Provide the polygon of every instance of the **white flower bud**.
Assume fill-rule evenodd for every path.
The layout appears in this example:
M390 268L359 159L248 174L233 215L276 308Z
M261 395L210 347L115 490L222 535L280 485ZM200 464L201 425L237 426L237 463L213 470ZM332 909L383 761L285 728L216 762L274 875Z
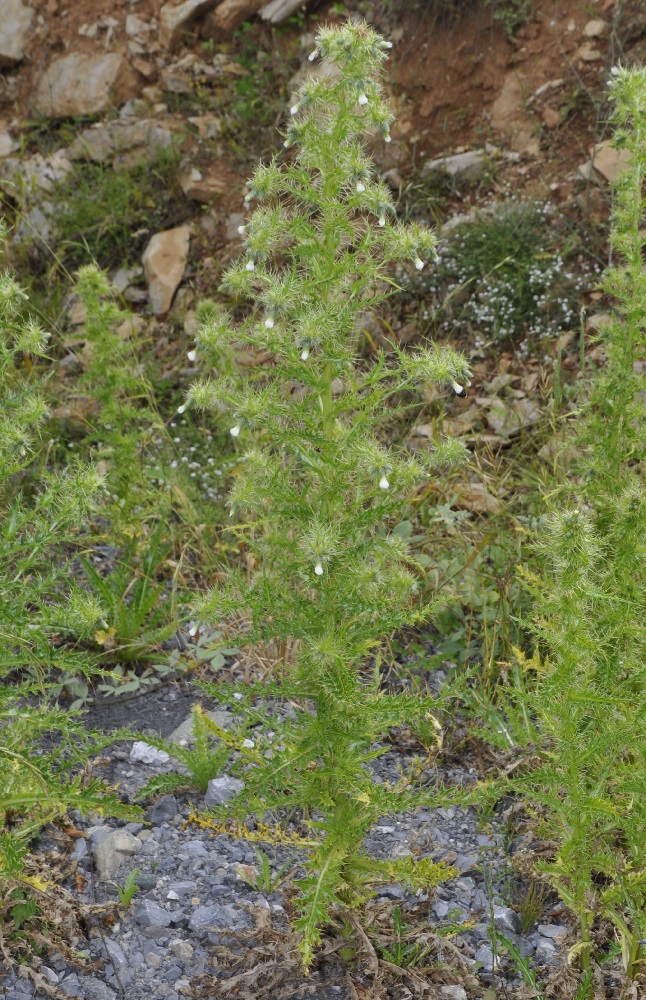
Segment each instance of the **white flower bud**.
M455 381L451 381L451 386L456 394L461 397L466 396L466 392L464 388L460 384Z
M416 269L420 270L424 268L424 262L418 257L417 256L414 262Z
M177 408L177 412L180 414L184 413L186 409L186 406L183 404Z
M246 229L246 225L240 225L237 230L240 235L244 235Z
M321 576L323 573L323 567L320 561L318 562L317 562L315 566L314 571L317 576Z
M365 185L363 182L359 181L356 185L356 189L357 193L363 193L365 190Z
M378 220L378 224L380 227L384 227L386 223L385 217L381 216Z
M312 62L317 58L318 54L318 50L315 49L315 50L311 52L308 58L309 61Z
M197 626L193 626L189 631L189 635L192 637L196 635L197 631L198 631Z
M240 433L241 428L239 424L237 424L229 430L232 437L238 437Z
M253 261L254 260L251 260L247 262L246 266L246 270L250 272L254 271L255 269L255 265Z
M292 116L297 114L299 110L299 106L300 105L296 104L290 108L290 113Z
M187 353L187 357L190 362L191 360L191 362L196 360L196 350L194 349Z
M300 355L301 360L303 361L307 361L309 357L309 353L310 353L308 348L304 348Z
M384 137L384 141L387 143L389 143L392 141L391 138L390 134L388 134Z
M368 102L368 98L366 94L362 93L359 97L357 102L361 105L366 105Z
M379 482L379 487L383 490L388 490L390 485L389 481L385 475L383 476L382 476Z
M384 41L384 46L388 49L392 49L393 45L393 42L391 41Z
M266 328L270 329L274 327L275 323L273 318L271 317L267 317L264 324Z

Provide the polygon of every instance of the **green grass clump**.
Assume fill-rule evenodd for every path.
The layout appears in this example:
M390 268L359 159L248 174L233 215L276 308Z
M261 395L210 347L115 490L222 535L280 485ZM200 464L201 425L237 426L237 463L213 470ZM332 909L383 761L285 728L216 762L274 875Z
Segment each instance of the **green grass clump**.
M173 145L157 150L145 164L132 168L115 170L110 163L79 162L55 190L57 206L56 223L56 242L66 267L71 271L92 259L104 270L140 264L142 252L152 232L170 228L184 221L189 211L177 178L180 156L178 147Z

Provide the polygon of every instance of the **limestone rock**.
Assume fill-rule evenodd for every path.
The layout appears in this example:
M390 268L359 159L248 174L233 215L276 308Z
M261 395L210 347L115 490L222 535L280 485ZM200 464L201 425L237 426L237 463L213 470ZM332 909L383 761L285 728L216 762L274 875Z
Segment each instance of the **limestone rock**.
M173 229L155 234L151 239L143 255L143 266L148 284L152 310L155 315L163 315L169 311L175 293L183 277L190 241L190 226L183 225Z
M207 37L211 36L218 37L230 35L245 21L259 11L261 7L265 4L265 0L223 0L212 13L208 15L205 21L203 34Z
M140 148L146 156L162 148L169 148L181 127L179 123L154 119L143 119L135 121L117 121L83 130L75 139L66 153L72 160L87 159L96 162L102 162Z
M3 0L1 11L2 15L0 19L0 67L11 67L20 62L25 56L25 45L33 16L33 9L23 0Z
M630 160L630 155L629 151L625 149L617 150L609 143L601 143L595 147L592 157L591 163L594 169L604 177L607 181L611 183L615 182L628 167Z
M475 180L482 176L487 164L487 152L483 149L479 149L439 158L426 162L423 168L425 172L443 172L453 177L465 180Z
M586 23L583 29L583 34L588 38L596 38L605 34L608 29L607 23L601 19L592 19Z
M211 10L216 6L217 0L184 0L183 4L167 3L162 6L160 12L160 39L163 44L171 47L179 43L184 32L199 18Z
M88 54L74 53L54 59L49 65L40 79L33 96L34 107L41 113L52 118L62 118L101 112L124 102L136 93L135 77L121 53Z
M272 0L261 9L260 16L262 20L274 25L280 24L304 5L304 0Z
M204 167L196 167L189 164L180 172L179 181L183 192L189 199L205 204L210 202L227 191L231 191L239 181L238 177L225 167L214 162Z
M111 879L124 860L132 856L142 849L142 843L130 833L123 829L112 830L94 845L94 851L99 877L103 881Z

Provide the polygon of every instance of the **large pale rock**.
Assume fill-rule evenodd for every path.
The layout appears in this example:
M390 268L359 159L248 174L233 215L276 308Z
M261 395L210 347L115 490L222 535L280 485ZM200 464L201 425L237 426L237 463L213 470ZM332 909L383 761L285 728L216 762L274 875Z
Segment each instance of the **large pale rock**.
M212 13L208 15L205 22L203 34L208 37L227 36L236 30L239 26L256 13L264 6L266 0L223 0Z
M151 239L143 255L143 265L148 284L152 310L155 315L163 315L169 311L175 293L183 277L190 241L190 226L185 225L155 234Z
M95 844L94 851L98 874L101 880L110 880L124 860L131 857L142 849L142 843L135 836L123 829L112 830Z
M103 54L89 54L73 53L53 60L42 75L33 97L33 102L37 110L48 117L61 118L97 113L124 102L136 93L135 76L121 53L112 52Z
M25 46L33 16L33 9L22 0L4 0L0 6L0 67L10 67L20 62L25 57Z
M609 143L601 143L595 147L592 158L591 163L595 170L603 176L608 182L613 183L617 181L625 170L629 167L630 161L630 152L626 149L616 149Z
M167 3L162 6L160 12L160 39L163 45L174 46L180 41L185 31L199 18L210 11L216 6L217 0L184 0L183 4Z
M277 25L284 21L304 5L305 0L271 0L260 12L261 19L271 24Z

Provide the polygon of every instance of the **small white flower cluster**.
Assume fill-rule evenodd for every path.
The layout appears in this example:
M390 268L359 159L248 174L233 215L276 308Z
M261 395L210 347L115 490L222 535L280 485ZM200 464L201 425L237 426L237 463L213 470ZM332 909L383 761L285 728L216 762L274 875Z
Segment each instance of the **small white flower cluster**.
M512 201L491 208L492 226L482 225L480 220L459 223L439 245L436 265L425 279L421 296L424 301L422 319L439 319L439 328L446 333L454 332L456 320L479 332L476 347L482 347L487 342L518 336L545 338L578 324L580 295L590 286L601 269L582 261L577 268L567 263L562 252L550 249L554 242L552 219L556 211L550 203L521 205ZM500 212L500 228L504 226L504 213L517 210L523 217L526 240L518 254L505 251L501 260L495 214Z

